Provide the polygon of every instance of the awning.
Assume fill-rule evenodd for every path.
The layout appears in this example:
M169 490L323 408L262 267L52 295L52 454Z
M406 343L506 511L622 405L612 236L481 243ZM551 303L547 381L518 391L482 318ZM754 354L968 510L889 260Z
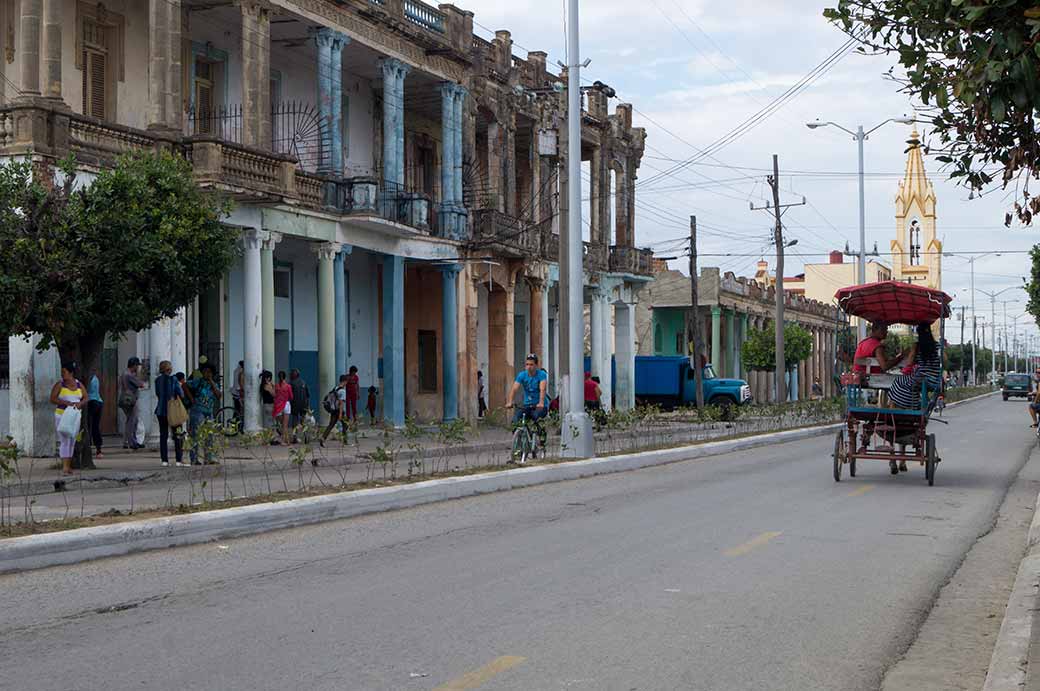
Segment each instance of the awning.
M894 281L880 282L842 288L835 295L839 305L846 314L875 322L912 324L931 323L940 318L949 317L952 298L943 291L907 283Z

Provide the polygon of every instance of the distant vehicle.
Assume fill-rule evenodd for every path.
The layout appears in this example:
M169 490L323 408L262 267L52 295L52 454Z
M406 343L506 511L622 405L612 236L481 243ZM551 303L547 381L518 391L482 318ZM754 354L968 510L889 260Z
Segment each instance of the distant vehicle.
M667 409L696 403L695 371L690 367L688 358L681 356L636 356L635 361L635 396L638 403L647 404L657 404ZM748 403L751 399L750 387L744 379L717 378L710 363L702 369L704 403L724 407Z
M1031 394L1033 385L1032 376L1025 373L1007 373L1004 377L1002 389L1002 397L1005 402L1011 397L1027 397Z

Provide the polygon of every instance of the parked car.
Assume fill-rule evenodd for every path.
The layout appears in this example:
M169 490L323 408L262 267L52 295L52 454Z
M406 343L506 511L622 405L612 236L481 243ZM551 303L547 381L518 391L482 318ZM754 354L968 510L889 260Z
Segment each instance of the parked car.
M1031 375L1024 373L1007 373L1004 377L1002 388L1002 397L1005 402L1011 397L1027 397L1033 392L1033 381Z
M680 356L636 356L635 361L635 394L638 404L657 404L667 409L696 403L695 371L690 367L688 358ZM718 378L711 365L707 364L702 370L704 402L708 404L720 406L741 405L751 401L751 392L748 383L741 379Z

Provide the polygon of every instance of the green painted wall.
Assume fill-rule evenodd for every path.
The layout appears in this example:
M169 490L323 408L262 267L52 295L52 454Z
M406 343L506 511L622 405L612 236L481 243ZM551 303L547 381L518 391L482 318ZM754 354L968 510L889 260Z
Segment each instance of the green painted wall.
M667 356L686 355L686 351L683 346L685 330L685 309L679 308L654 308L652 315L652 319L654 343L654 354L660 356Z

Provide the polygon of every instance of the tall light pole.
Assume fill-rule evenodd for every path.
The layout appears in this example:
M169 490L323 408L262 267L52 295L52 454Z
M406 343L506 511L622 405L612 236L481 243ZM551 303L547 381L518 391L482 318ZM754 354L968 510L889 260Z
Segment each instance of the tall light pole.
M864 142L867 136L886 124L892 122L909 125L916 121L912 118L889 118L866 132L861 124L855 132L833 122L822 122L818 120L806 124L808 128L813 129L826 126L833 126L853 136L858 146L858 176L859 198L859 225L860 245L859 250L857 283L861 285L866 283L866 251L865 228L865 196L864 161ZM866 336L866 322L860 318L858 328L860 341Z
M560 270L566 272L567 295L563 304L565 311L564 318L568 324L568 368L563 374L567 405L561 427L561 456L573 458L586 458L593 455L594 443L591 423L584 410L583 381L581 374L583 370L583 271L581 167L581 67L579 33L579 11L578 0L568 0L567 34L568 76L568 186L567 263Z
M995 372L996 358L996 336L995 325L996 327L995 311L996 297L1007 291L1021 288L1021 286L1010 286L999 291L991 292L979 289L979 292L990 297L991 303L991 346L993 354L993 369ZM1005 301L1005 317L1006 315L1006 305L1008 301ZM1006 317L1005 319L1005 329L1006 327ZM1005 372L1006 370L1006 360L1005 362Z

